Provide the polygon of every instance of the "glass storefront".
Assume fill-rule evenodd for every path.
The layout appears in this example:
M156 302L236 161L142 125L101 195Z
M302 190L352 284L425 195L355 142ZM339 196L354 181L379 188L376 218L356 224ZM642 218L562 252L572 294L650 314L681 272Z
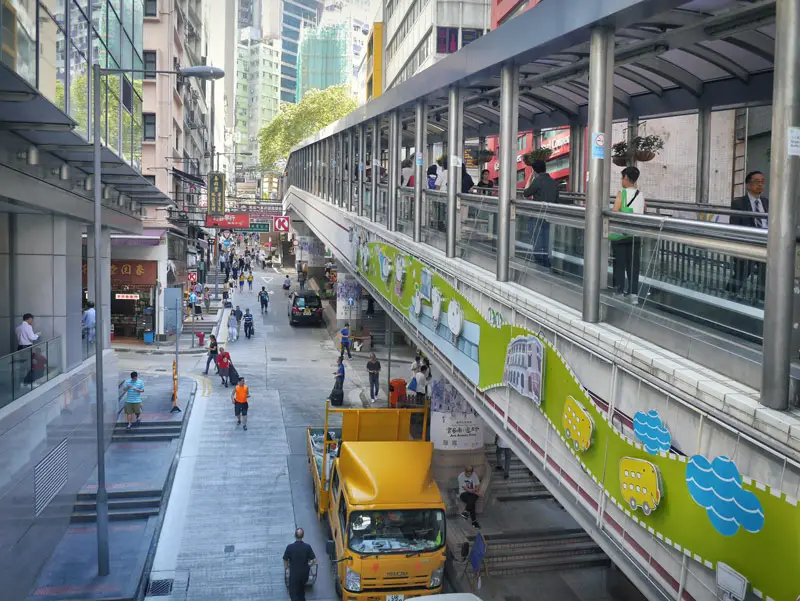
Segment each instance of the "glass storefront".
M134 339L143 340L145 331L153 331L155 326L154 319L154 286L130 284L112 284L111 299L111 319L114 335L114 340Z
M143 67L142 55L144 4L141 0L0 0L0 62L17 73L77 122L76 131L90 141L91 87L91 64L97 62L104 68L123 69L126 73L104 77L101 102L103 118L102 129L103 141L119 156L138 169L141 159L142 123L142 74L132 72Z

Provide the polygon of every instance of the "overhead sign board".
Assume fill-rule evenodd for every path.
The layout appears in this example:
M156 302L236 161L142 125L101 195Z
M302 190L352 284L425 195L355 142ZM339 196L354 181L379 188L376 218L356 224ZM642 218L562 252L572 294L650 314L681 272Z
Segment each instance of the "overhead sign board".
M287 216L274 216L274 231L279 232L289 232L290 226L290 218Z
M206 216L206 227L216 227L230 229L250 229L250 216L246 213L229 213L219 217Z
M268 233L272 231L272 224L268 222L263 223L251 222L249 229L249 231L258 232L264 232Z
M208 175L208 190L207 215L212 216L220 216L225 214L225 175L221 172L210 172Z

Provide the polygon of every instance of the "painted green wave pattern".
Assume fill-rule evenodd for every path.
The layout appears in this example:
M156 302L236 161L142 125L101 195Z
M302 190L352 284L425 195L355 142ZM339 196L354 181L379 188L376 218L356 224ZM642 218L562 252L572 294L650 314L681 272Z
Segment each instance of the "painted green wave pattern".
M692 559L707 567L724 562L748 578L753 588L778 601L795 601L800 593L800 509L786 500L784 495L772 494L768 487L759 488L755 482L744 481L742 488L755 496L760 503L765 517L762 529L755 533L740 528L733 536L724 536L717 531L708 517L707 510L692 499L686 482L687 458L671 454L651 455L628 439L610 425L574 376L562 357L546 340L542 340L546 349L541 410L556 430L563 436L562 416L567 398L571 396L579 400L593 418L594 428L591 446L578 456L588 471L618 505L628 508L628 501L622 496L619 463L625 457L652 462L660 471L662 497L656 509L646 516L641 510L628 512L639 520L640 527L653 530L663 543L690 555ZM523 328L506 324L496 327L442 277L413 257L406 255L405 279L399 295L393 272L385 282L381 277L377 256L384 256L393 263L401 252L386 243L368 243L369 257L366 263L358 261L361 272L383 296L406 315L416 291L421 285L423 268L431 274L431 284L439 289L446 300L457 299L463 309L464 319L480 326L479 359L480 372L478 387L482 390L504 385L503 376L506 348L513 337L536 335Z

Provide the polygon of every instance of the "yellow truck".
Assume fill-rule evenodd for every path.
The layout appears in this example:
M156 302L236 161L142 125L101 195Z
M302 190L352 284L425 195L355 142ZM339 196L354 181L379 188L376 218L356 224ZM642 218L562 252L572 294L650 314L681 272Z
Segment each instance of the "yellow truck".
M345 601L404 601L441 592L446 554L445 504L431 473L432 444L424 441L427 409L336 409L327 405L325 428L309 428L307 443L314 489L314 500L319 518L326 519L330 532L327 550L333 564L336 589ZM412 417L421 414L423 427L422 440L411 440ZM330 414L342 414L342 428L328 427Z

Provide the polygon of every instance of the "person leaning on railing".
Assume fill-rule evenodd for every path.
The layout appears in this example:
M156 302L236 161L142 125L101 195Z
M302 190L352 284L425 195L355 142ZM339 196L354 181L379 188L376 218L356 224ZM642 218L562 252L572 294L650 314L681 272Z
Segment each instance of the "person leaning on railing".
M613 267L613 280L615 293L631 298L632 304L638 304L638 289L641 254L641 239L629 234L609 234L614 258ZM645 210L645 199L637 185L640 173L639 169L633 166L628 166L621 171L621 189L618 193L614 203L614 212L643 214ZM626 289L626 274L628 285Z

